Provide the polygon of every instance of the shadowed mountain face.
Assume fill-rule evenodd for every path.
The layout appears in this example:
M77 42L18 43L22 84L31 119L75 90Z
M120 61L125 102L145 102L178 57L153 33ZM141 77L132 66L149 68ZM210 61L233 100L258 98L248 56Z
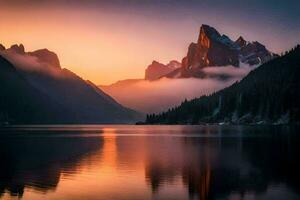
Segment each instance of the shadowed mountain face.
M147 123L169 124L181 124L192 123L197 124L203 122L217 122L242 123L300 123L300 47L299 45L285 55L272 60L264 64L251 72L242 80L225 89L219 91L209 96L205 96L189 101L184 101L181 105L159 115L149 115L147 118Z
M0 121L8 122L31 123L50 123L52 119L56 119L55 122L59 121L66 122L72 118L71 113L65 107L49 98L48 96L32 86L26 78L20 74L13 65L1 56L0 57L0 75L1 89L0 96L1 94L0 103Z
M13 45L10 49L0 51L0 80L1 84L0 117L0 121L12 123L128 123L133 122L139 119L140 115L132 110L125 108L92 84L91 82L84 80L69 70L61 68L56 54L45 49L32 52L26 54L23 45Z

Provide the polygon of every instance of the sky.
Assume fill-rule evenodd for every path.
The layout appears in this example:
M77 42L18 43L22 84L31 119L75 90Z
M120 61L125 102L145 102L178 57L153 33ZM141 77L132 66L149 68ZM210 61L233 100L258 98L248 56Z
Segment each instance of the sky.
M54 0L50 1L40 0L0 0L0 42L7 47L13 44L23 43L27 51L32 51L37 49L46 48L57 53L63 67L71 70L85 79L91 80L96 84L110 84L119 80L144 77L145 68L154 60L166 63L171 60L181 60L187 52L187 48L190 43L196 41L201 24L208 24L214 27L220 32L229 36L234 40L241 35L248 41L259 41L272 51L276 53L280 53L300 43L300 0L294 0L225 0L105 0Z

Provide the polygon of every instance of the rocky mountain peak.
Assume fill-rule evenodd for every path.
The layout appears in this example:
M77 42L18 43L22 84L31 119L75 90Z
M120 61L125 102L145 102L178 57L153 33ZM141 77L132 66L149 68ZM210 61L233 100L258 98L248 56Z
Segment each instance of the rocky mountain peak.
M264 63L277 56L277 55L272 53L262 44L256 41L254 42L248 43L244 46L241 48L240 52L241 58L241 62L246 63L250 65L256 65Z
M248 42L241 36L235 41L231 40L228 36L224 34L220 34L216 29L208 25L203 24L200 28L200 31L197 43L193 42L189 45L187 54L182 60L182 66L180 72L182 74L174 73L178 77L204 77L203 68L213 66L232 66L239 67L240 62L245 63L251 65L256 65L261 64L273 58L274 54L267 50L265 46L258 42Z
M203 46L207 46L207 43L205 43L209 40L211 40L221 37L220 33L214 28L208 25L205 25L205 24L200 27L200 31L198 39L198 44L202 44Z
M37 50L32 52L25 52L25 48L23 44L18 44L20 45L15 44L10 47L11 48L5 49L5 47L4 46L0 44L0 51L4 51L9 54L13 54L28 55L36 57L39 62L42 63L46 64L52 67L59 68L61 68L60 62L58 57L57 54L47 49L46 48Z
M4 45L0 44L0 51L4 51L6 49Z
M50 65L57 68L61 68L59 59L57 55L53 52L48 50L49 49L42 49L31 52L28 53L29 55L37 57L39 61Z
M195 72L205 67L210 66L224 66L228 65L239 66L239 62L238 58L237 47L234 43L229 37L225 35L221 35L216 29L208 25L201 25L200 31L197 43L191 43L189 46L187 55L182 61L182 66L187 69L182 71L192 70L194 74Z
M151 65L148 66L154 65L153 66L161 65L163 64L155 60L153 60L151 64Z
M166 75L171 72L175 69L181 67L181 64L177 61L171 61L166 65L165 65L154 60L147 68L145 72L145 79L148 80L155 80L161 78L161 77Z
M241 36L235 41L235 45L236 44L241 48L247 45L247 41Z
M198 46L207 47L205 48L210 48L213 42L216 43L220 44L218 45L223 45L233 49L237 48L237 47L231 39L226 35L222 35L214 28L210 26L206 25L202 25L200 29L200 31L198 39Z
M25 54L25 49L23 44L18 44L20 45L15 44L11 46L8 50L9 51L13 51L15 53L21 54Z

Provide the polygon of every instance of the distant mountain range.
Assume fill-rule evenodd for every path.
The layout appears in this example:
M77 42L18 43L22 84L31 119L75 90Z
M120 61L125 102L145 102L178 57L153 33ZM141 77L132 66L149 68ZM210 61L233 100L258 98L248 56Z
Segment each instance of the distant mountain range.
M243 70L247 72L264 63L278 56L270 51L262 44L258 42L248 42L241 36L234 41L225 35L221 35L215 28L204 24L200 28L199 36L196 43L192 42L189 46L187 51L187 55L183 57L181 62L173 60L167 64L163 64L157 61L153 61L145 70L145 79L140 79L122 80L110 85L105 85L98 86L104 91L122 104L134 109L144 112L153 112L157 113L176 105L186 98L193 98L201 95L206 92L209 92L206 88L201 88L205 84L200 81L199 89L193 94L187 95L177 88L169 88L177 92L176 95L165 92L158 97L160 92L160 87L157 87L159 81L163 79L181 80L180 84L187 88L181 90L189 90L193 86L187 83L191 81L186 79L191 78L203 80L214 79L218 81L225 81L223 88L230 84L238 79L235 72L239 72ZM133 94L130 92L144 87L146 89ZM211 92L215 90L222 89L218 86L209 90ZM156 99L160 97L160 101L149 101L149 99ZM181 84L185 81L187 84ZM144 85L147 85L148 91ZM166 81L164 82L167 88Z
M108 86L96 86L91 82L83 79L67 69L62 68L58 56L53 52L46 49L42 49L27 53L23 45L13 45L7 49L0 43L0 123L21 124L78 123L131 123L139 120L144 116L134 110L146 113L159 113L180 104L184 99L191 99L202 96L201 98L190 101L185 101L182 105L160 115L149 115L146 122L150 124L163 123L175 124L180 123L221 122L239 123L246 122L263 123L268 121L277 122L296 121L298 117L299 84L297 80L298 76L299 47L282 57L271 52L262 44L258 42L247 42L241 35L235 42L225 35L221 35L216 29L207 25L202 25L197 42L190 44L187 53L180 62L173 60L166 64L154 61L146 68L144 79L138 79L122 80ZM252 72L242 81L224 90L220 90L240 80L257 67L259 68ZM287 98L291 102L287 104Z
M14 45L7 49L2 45L0 45L0 123L21 124L42 124L65 123L131 123L141 118L141 114L122 106L96 86L92 82L84 80L69 70L61 68L58 57L55 53L45 49L38 50L33 52L25 52L24 45Z
M257 124L272 123L280 124L291 123L300 123L300 45L288 52L284 55L267 62L251 72L241 81L236 83L229 87L207 96L205 95L199 98L194 99L190 101L185 101L179 106L157 115L153 114L147 116L146 123L149 124L190 124L213 123L232 123L236 124L253 123Z

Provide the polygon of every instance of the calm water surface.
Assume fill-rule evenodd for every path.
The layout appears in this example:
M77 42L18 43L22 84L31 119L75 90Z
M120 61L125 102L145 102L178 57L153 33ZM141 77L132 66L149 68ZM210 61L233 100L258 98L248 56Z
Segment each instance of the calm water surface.
M102 126L43 126L0 128L0 199L19 199L34 200L39 199L72 200L83 199L124 200L163 199L170 200L199 199L203 200L212 199L250 200L255 199L279 200L300 199L300 136L297 127L273 126L269 127L217 126L122 126L104 125Z

